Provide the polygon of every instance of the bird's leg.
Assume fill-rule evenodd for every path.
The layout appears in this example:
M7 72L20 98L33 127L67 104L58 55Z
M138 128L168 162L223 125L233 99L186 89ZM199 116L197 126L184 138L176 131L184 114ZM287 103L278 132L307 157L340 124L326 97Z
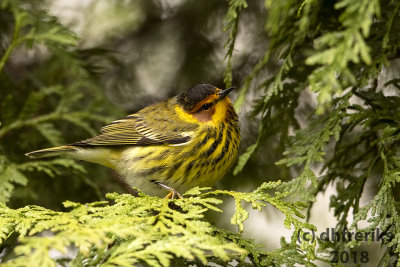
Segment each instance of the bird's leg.
M181 199L184 197L178 192L178 191L173 188L166 185L160 182L156 182L156 184L163 188L170 191L169 192L164 198L169 199L175 199L177 197Z

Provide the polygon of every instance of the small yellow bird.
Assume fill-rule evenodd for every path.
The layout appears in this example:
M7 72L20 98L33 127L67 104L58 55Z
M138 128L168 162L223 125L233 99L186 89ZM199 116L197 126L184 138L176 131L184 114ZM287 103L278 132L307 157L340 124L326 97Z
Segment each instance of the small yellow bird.
M223 90L208 84L200 84L176 96L161 102L146 107L136 113L123 118L103 127L100 134L92 138L68 145L34 151L26 154L29 158L38 158L61 155L67 155L77 159L101 164L114 169L120 174L124 182L133 187L137 187L147 194L159 196L165 195L165 189L169 190L168 198L181 197L178 192L184 192L195 186L210 186L223 177L233 164L237 156L240 139L240 132L237 115L227 95L231 92L233 88Z

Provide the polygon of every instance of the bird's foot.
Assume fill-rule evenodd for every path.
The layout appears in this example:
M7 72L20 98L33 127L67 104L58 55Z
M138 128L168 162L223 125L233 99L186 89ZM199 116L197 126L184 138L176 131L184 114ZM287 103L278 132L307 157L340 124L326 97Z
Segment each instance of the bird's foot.
M183 197L178 191L173 188L166 185L160 182L156 182L156 184L165 189L169 191L169 193L163 198L170 199L174 199L178 198L183 199Z

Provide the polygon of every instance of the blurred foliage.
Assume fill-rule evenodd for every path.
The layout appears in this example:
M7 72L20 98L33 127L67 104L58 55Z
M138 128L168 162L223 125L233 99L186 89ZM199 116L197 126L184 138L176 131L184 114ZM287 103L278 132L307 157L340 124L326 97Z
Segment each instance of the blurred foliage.
M64 26L59 23L56 18L48 15L41 2L2 1L1 12L3 45L9 43L4 47L0 63L0 81L1 85L0 106L0 120L2 124L0 130L1 149L0 153L1 201L8 201L12 197L11 206L20 206L34 202L58 209L61 202L67 198L78 200L75 195L79 189L83 200L97 199L103 195L97 185L86 178L86 169L71 159L59 159L47 161L26 161L24 154L34 148L59 145L79 139L84 135L93 135L98 127L111 120L111 116L120 113L104 99L95 70L84 57L91 57L90 51L73 49L77 46L77 37ZM11 194L16 185L27 185L29 175L29 187L18 187L15 193ZM9 58L14 52L22 58ZM34 49L35 54L29 54L26 49ZM57 176L57 181L48 178Z
M330 251L356 250L363 245L359 242L318 242L321 255L315 252L316 242L296 244L297 235L315 227L302 221L300 211L306 205L310 211L318 193L323 193L331 183L336 186L337 194L331 196L331 205L338 220L336 232L351 229L367 233L379 227L384 234L382 242L385 251L379 265L400 264L399 175L400 168L398 151L400 94L399 59L400 2L395 1L359 0L249 1L241 0L219 1L149 1L141 0L119 1L87 1L78 23L63 17L64 8L55 17L57 2L14 0L1 0L0 16L0 196L1 216L2 259L21 265L30 263L54 265L56 258L48 254L54 249L61 251L78 249L77 257L58 258L57 264L90 265L130 265L139 261L158 266L213 262L225 265L232 259L240 260L242 265L312 265L316 259L328 262L332 259L321 256ZM103 202L105 191L124 192L111 177L115 174L100 167L67 159L28 161L23 154L35 149L77 141L95 134L94 130L127 112L132 112L150 103L176 94L182 89L203 81L220 86L240 85L235 106L241 112L242 152L234 172L221 182L227 188L253 187L268 179L279 176L283 183L266 183L251 193L220 190L206 192L194 188L184 200L169 201L142 195L135 197L113 193ZM248 213L240 203L247 202L257 209L269 202L286 216L285 227L294 227L291 241L281 240L281 248L267 252L250 240L212 225L203 217L207 210L220 210L215 206L224 195L234 197L236 210L231 221L241 232ZM366 184L372 184L375 190L365 206L361 205L361 197L367 195ZM94 202L84 206L74 202ZM157 227L164 229L157 235Z

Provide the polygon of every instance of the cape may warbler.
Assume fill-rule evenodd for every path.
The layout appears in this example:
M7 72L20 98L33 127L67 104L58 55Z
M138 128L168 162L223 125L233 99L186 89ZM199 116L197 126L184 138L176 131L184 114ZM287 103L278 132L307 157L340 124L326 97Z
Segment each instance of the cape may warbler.
M101 164L116 170L127 184L138 188L148 194L160 196L166 193L164 188L170 190L169 198L196 186L211 186L228 171L234 162L237 155L240 138L238 119L233 107L227 95L233 88L223 90L208 84L200 84L176 96L161 102L148 106L134 114L128 116L103 127L100 134L92 138L68 145L35 151L25 154L31 158L40 158L65 154L77 159Z

